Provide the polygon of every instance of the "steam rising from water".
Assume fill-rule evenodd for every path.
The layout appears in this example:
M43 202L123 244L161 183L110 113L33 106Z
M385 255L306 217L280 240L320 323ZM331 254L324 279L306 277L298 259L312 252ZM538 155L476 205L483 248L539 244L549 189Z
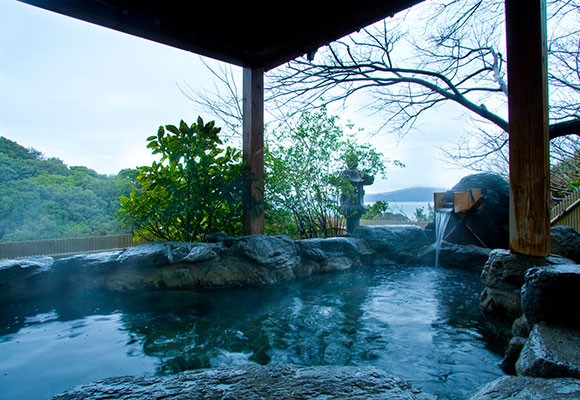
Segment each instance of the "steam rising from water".
M97 293L73 299L63 296L19 310L2 310L0 316L0 366L0 383L3 399L45 399L70 387L110 376L147 374L164 375L192 369L248 364L287 363L297 365L367 365L377 367L408 380L426 391L447 399L463 399L475 388L503 374L498 366L501 356L490 351L479 327L479 297L482 287L478 274L462 271L421 266L394 266L380 269L365 268L333 274L320 275L294 282L264 287L201 293L175 292L122 295Z

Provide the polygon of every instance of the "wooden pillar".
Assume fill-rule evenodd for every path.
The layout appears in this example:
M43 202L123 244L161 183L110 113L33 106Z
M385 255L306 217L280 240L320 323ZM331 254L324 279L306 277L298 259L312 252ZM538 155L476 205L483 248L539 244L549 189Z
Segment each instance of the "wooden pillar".
M524 255L543 257L550 253L549 199L549 132L547 82L546 13L546 0L505 0L508 68L509 136L510 175L510 251Z
M248 181L247 194L244 200L244 234L264 234L264 228L264 190L264 97L263 80L264 72L263 68L244 68L243 73L243 157L250 171L250 177Z

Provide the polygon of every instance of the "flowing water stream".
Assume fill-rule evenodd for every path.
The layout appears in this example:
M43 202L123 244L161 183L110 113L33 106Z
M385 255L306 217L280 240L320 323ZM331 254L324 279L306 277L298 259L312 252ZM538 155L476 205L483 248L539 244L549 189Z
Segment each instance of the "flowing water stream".
M439 267L439 259L441 247L442 242L445 235L445 232L450 219L452 213L452 209L440 209L436 210L435 217L435 230L436 238L435 242L436 248L435 267Z
M104 293L85 293L48 299L42 304L3 306L0 317L0 397L5 400L20 399L34 400L45 399L70 387L106 377L124 375L164 375L192 369L253 363L285 363L297 365L367 365L377 367L408 380L424 390L439 395L443 399L463 399L475 388L503 374L498 365L501 357L480 327L479 296L482 289L478 274L463 271L423 266L395 266L381 269L366 268L318 276L266 287L202 293L163 292L134 295L115 295Z

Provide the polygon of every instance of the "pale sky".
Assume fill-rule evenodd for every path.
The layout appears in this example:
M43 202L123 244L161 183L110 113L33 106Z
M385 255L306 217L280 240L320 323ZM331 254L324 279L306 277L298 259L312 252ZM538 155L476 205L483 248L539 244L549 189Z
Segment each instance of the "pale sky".
M48 156L60 158L68 165L83 165L103 174L116 174L120 169L150 164L152 159L146 147L146 137L155 134L159 125L176 124L182 119L191 124L200 114L207 121L215 118L199 111L179 90L178 84L199 88L213 88L212 78L197 55L66 17L11 0L0 0L0 135L27 147L33 147ZM441 157L439 147L451 146L463 132L464 122L459 119L462 114L453 107L443 107L422 119L415 130L399 141L395 136L378 136L371 142L390 159L399 159L407 168L391 168L387 180L377 180L374 185L366 188L367 194L417 186L451 187L471 171L451 168ZM353 121L359 126L368 130L373 127L365 126L367 116L342 116Z

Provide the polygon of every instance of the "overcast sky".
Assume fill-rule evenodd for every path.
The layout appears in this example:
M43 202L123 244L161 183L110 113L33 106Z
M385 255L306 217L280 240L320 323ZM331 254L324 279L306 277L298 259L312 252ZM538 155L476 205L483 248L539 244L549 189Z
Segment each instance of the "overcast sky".
M180 92L178 84L199 88L212 88L212 78L197 55L79 21L11 0L0 0L0 135L26 146L35 148L47 156L60 158L68 165L84 165L104 174L116 174L120 169L149 164L152 159L146 147L146 137L157 132L158 125L177 124L181 118L190 123L200 114L208 121L214 117L202 113ZM470 171L451 168L441 157L439 147L450 146L462 133L463 123L453 107L445 107L423 119L415 130L399 141L395 136L382 136L371 140L388 158L401 160L407 168L391 168L387 181L379 180L367 190L367 194L415 186L429 186L449 188ZM359 115L342 117L354 120L359 127L371 129L364 125L368 118Z

